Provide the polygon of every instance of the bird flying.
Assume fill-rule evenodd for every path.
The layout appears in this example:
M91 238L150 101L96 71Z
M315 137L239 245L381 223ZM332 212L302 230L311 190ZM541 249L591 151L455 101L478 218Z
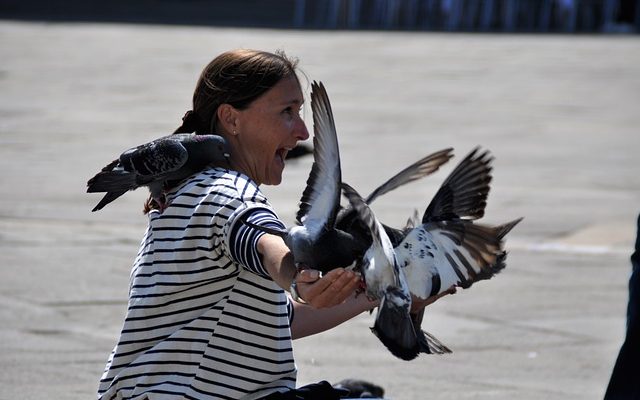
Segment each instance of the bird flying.
M120 155L118 159L111 162L87 182L87 193L106 192L105 195L92 211L98 211L128 191L144 186L149 188L152 198L159 204L162 210L166 206L163 193L168 182L178 182L200 171L209 165L220 166L227 166L229 154L228 145L223 137L216 135L198 135L186 133L166 136L127 150Z
M398 244L393 244L387 233L367 204L352 187L342 184L344 194L370 231L373 241L362 260L362 271L367 288L367 295L380 300L373 331L392 353L402 359L411 360L421 353L442 353L451 351L432 336L420 329L424 308L417 315L410 315L412 296L422 299L437 295L457 286L467 288L477 281L490 278L505 267L504 237L521 219L496 227L477 224L472 221L483 216L491 178L491 158L487 152L479 153L475 148L452 172L442 185L427 208L419 226L396 231Z

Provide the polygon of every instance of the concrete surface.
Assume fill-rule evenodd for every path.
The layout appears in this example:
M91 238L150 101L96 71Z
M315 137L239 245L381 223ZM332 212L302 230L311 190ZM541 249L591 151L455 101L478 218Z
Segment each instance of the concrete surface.
M423 155L448 146L456 147L457 160L479 143L496 155L493 187L485 221L495 223L525 215L525 221L508 237L509 267L497 277L430 306L424 327L453 349L453 355L424 357L408 363L394 359L368 330L373 318L365 314L332 331L295 342L300 384L326 379L334 382L347 377L366 378L383 385L391 399L599 399L603 394L623 335L629 261L640 204L640 177L637 156L640 146L640 42L638 37L457 35L413 33L339 33L93 24L18 23L0 22L0 360L0 399L91 399L109 353L116 340L125 310L129 269L146 225L141 209L146 193L133 191L96 214L89 212L101 196L85 194L86 180L126 148L173 131L188 108L198 74L212 57L229 48L283 49L299 58L309 79L323 80L329 91L339 131L344 179L366 193L383 179ZM454 163L436 175L382 198L373 207L383 221L399 225L418 207L421 212ZM284 219L291 221L310 166L309 158L290 162L282 186L266 188L271 200Z

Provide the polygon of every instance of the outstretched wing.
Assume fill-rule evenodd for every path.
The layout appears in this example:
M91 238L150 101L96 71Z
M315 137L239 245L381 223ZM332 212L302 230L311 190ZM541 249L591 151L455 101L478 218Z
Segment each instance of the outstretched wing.
M460 162L443 183L427 208L423 216L422 223L458 218L477 219L483 217L492 178L491 172L492 168L491 163L493 159L488 151L479 153L479 148L475 148Z
M407 167L392 177L373 191L365 200L366 204L371 204L376 198L393 190L401 186L431 174L439 169L439 167L447 162L453 157L452 148L447 148L429 155L421 159Z
M297 221L305 225L319 227L324 226L333 227L339 206L340 195L341 173L339 150L336 130L333 116L328 96L322 83L314 82L312 84L311 102L314 124L314 147L313 151L314 161L307 181L307 185L301 197L299 210L296 217Z

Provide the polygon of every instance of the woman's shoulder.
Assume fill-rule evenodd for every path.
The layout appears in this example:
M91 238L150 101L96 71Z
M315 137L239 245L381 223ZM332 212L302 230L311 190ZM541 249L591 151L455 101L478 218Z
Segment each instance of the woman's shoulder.
M217 167L212 167L199 172L186 180L168 194L169 199L173 199L184 196L199 198L208 198L215 197L220 200L227 199L231 201L268 203L266 197L264 196L255 182L245 175L235 171Z

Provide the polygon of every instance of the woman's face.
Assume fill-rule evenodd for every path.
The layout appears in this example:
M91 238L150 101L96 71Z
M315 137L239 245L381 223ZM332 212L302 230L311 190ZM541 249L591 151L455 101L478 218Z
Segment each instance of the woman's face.
M289 150L293 149L299 140L305 140L309 138L309 133L300 115L300 111L304 100L298 80L294 75L282 80L243 110L238 110L238 116L235 136L233 134L231 160L233 167L246 174L259 184L277 185L281 182L286 156Z

